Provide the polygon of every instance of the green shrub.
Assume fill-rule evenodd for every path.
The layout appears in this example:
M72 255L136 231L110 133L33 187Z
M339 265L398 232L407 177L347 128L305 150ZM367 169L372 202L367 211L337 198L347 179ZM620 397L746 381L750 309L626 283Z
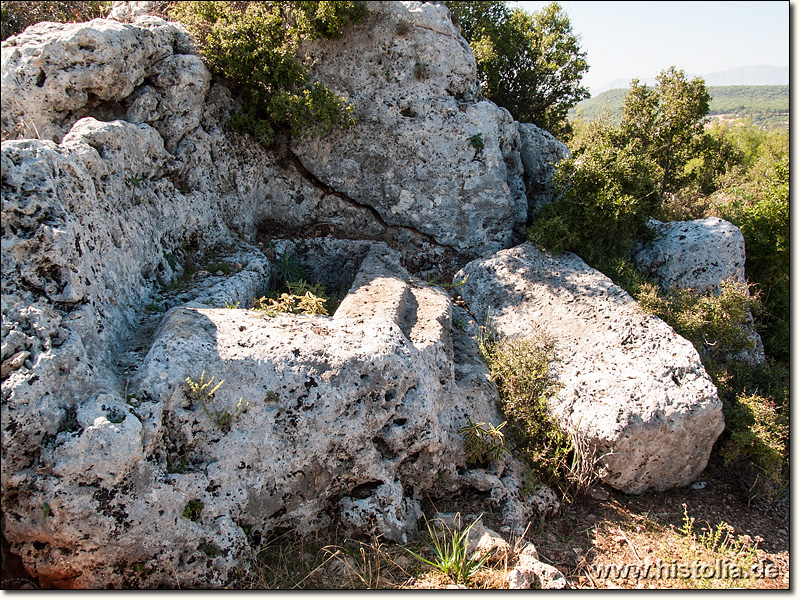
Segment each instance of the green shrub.
M725 407L726 426L731 435L722 446L722 456L729 471L747 491L748 500L759 499L769 501L775 499L788 489L788 463L789 423L786 407L780 408L768 397L752 394L741 393L733 402L727 403Z
M555 359L553 344L542 335L527 339L513 340L498 340L487 337L481 342L481 351L497 386L502 410L507 418L518 450L539 478L559 486L565 491L570 487L570 455L574 450L571 436L560 428L548 411L547 404L549 399L559 391L559 385L551 373L551 364Z
M427 535L421 538L433 556L431 560L408 548L404 549L417 559L439 571L449 578L453 583L467 585L475 574L481 569L488 559L490 551L476 557L468 551L469 545L469 534L473 526L481 519L482 515L472 523L460 531L457 527L451 528L444 523L438 522L439 527L425 517Z
M789 317L790 309L789 288L790 231L789 202L789 159L787 154L774 160L757 189L750 195L739 197L722 205L720 209L723 217L737 225L742 230L747 250L745 269L748 279L757 284L764 294L764 309L759 324L763 330L762 336L767 353L785 362L789 361Z
M751 295L746 284L730 281L722 282L720 294L712 292L701 294L689 289L674 289L662 294L657 285L649 282L641 285L635 296L642 309L658 316L672 326L678 334L692 342L701 354L717 361L726 362L728 358L744 350L753 349L753 342L748 336L747 323L750 313L759 309L760 303L757 295Z
M647 234L646 223L658 205L654 163L640 153L635 145L623 141L616 130L603 121L588 125L580 146L575 149L573 158L561 162L556 169L553 180L558 199L542 208L528 228L528 239L556 253L567 250L577 253L588 263L602 270L607 263L628 258L636 240Z
M308 60L298 59L302 42L319 38L334 39L341 37L346 27L363 19L367 12L363 2L340 1L250 2L197 1L176 3L171 12L172 17L185 24L197 41L202 55L213 73L227 80L242 102L243 108L232 116L230 125L240 132L248 134L266 147L273 144L279 131L296 136L307 134L314 136L325 135L335 128L353 125L352 108L347 101L318 82L311 81L308 71Z
M34 24L45 21L64 23L81 22L104 17L110 10L112 2L108 1L23 1L3 1L0 5L0 39L4 40L13 35L19 34L26 28Z

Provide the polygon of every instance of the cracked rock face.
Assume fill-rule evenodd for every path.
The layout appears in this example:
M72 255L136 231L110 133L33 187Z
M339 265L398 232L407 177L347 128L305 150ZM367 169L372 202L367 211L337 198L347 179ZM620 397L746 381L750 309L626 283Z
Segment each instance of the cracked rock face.
M651 490L662 490L691 483L705 468L714 442L724 427L721 401L693 346L657 317L645 315L627 293L571 252L553 258L529 243L468 264L456 277L469 279L458 289L479 322L486 322L502 337L520 338L542 330L555 344L558 359L552 368L562 388L550 402L551 411L566 429L580 433L599 453L602 479L619 490L636 494Z
M387 224L409 226L445 246L472 257L506 247L521 236L527 212L519 133L510 113L487 101L480 101L474 57L450 20L449 10L437 3L411 2L369 2L371 13L367 21L347 31L347 43L314 42L307 51L316 61L314 77L353 103L357 126L319 139L295 141L293 150L307 168L321 180L361 204L373 207Z

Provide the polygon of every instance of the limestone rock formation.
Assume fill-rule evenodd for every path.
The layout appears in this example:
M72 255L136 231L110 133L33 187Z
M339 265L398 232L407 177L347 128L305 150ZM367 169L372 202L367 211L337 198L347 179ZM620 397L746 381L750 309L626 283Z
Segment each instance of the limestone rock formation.
M502 337L519 338L542 332L554 342L558 358L553 370L562 388L551 401L551 410L563 427L581 434L597 451L602 479L616 488L634 494L688 484L705 468L714 442L724 427L721 403L694 347L658 318L643 314L628 294L570 252L553 258L528 243L467 264L455 277L468 280L458 289L478 322L487 322Z
M634 256L634 261L638 269L648 276L655 278L664 291L674 288L692 289L700 293L720 293L724 282L745 285L745 242L742 232L733 224L714 216L698 220L664 223L651 219L650 226L655 231L655 238L638 249ZM746 322L741 325L747 333L751 347L739 352L734 358L755 364L765 362L763 343L755 328L752 315L748 314Z
M453 368L465 344L475 344L463 333L451 330L450 300L442 291L412 282L388 247L373 244L364 256L349 293L333 317L266 316L249 310L220 308L219 301L254 292L247 284L257 252L237 274L167 312L150 340L121 360L135 368L124 386L112 379L112 363L87 365L79 382L75 364L47 370L36 363L13 373L3 388L12 390L3 407L3 445L11 458L4 462L4 507L7 537L31 571L50 584L84 587L184 585L226 585L247 545L247 535L266 535L278 526L310 531L336 518L352 534L379 534L390 540L404 540L416 528L422 491L455 490L472 482L460 475L465 463L458 429L469 417L499 422L493 388L484 373ZM514 514L519 510L518 489L502 487L502 477L520 469L509 462L495 464L496 497ZM225 382L213 395L191 395L187 380L209 383ZM50 390L71 389L72 395L29 393L37 376ZM94 361L85 349L72 360ZM52 431L36 431L41 418Z
M646 275L655 277L664 290L676 287L693 289L699 292L719 291L722 282L728 280L740 283L745 282L745 243L741 231L731 223L715 217L710 217L698 220L663 223L652 219L649 223L655 234L654 239L636 252L634 259L637 268Z
M474 56L451 22L448 9L439 3L411 2L368 3L373 11L367 22L347 33L347 44L317 41L307 50L316 61L314 77L353 103L358 125L319 139L296 141L291 147L301 162L322 181L358 203L372 207L386 224L410 227L439 244L465 254L498 250L521 238L527 210L517 126L507 111L479 97Z
M423 496L479 489L501 510L506 528L519 534L542 498L522 498L524 469L510 457L481 468L466 463L458 430L468 419L499 423L495 392L472 335L453 324L473 317L408 271L436 275L516 242L522 231L532 193L547 189L550 157L538 164L532 140L543 136L479 96L474 59L440 3L369 1L370 16L340 41L316 41L303 50L315 61L313 76L353 102L359 125L320 140L301 139L269 151L226 126L238 103L223 83L212 78L183 27L148 14L164 3L116 3L113 19L77 24L40 23L2 43L2 429L2 535L45 587L223 586L240 574L238 559L252 541L282 526L304 531L336 520L345 532L405 540L415 526ZM676 484L697 471L720 426L718 404L701 369L679 339L660 334L660 324L644 322L658 334L647 343L668 345L677 358L649 383L651 396L599 406L647 434L659 422L671 435L596 433L599 447L612 442L632 455L606 460L607 477L626 490L646 490L668 471L662 456L696 443ZM265 292L278 260L296 254L308 277L347 294L334 316L267 316L244 309ZM642 325L632 317L623 326L621 357L631 353ZM189 391L201 376L224 384L211 396ZM589 421L589 407L570 396L561 403ZM593 348L576 344L588 361L603 360ZM564 296L575 282L554 278ZM612 308L633 315L625 302ZM631 369L648 369L632 358Z
M554 199L554 192L552 178L556 166L560 161L570 157L570 153L566 145L558 140L550 133L541 129L535 125L527 123L519 123L518 128L521 144L520 155L525 173L523 177L528 201L528 214L531 218L541 207Z

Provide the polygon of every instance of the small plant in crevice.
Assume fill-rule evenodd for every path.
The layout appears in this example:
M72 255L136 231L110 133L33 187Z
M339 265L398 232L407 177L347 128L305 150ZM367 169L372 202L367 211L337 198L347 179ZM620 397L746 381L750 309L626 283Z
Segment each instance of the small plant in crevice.
M485 146L483 138L482 133L478 133L469 137L468 140L469 144L475 149L475 153L471 161L479 161L483 150Z
M228 432L233 422L239 417L246 412L250 402L243 403L243 399L240 398L234 410L230 411L226 409L218 410L212 408L210 404L216 391L222 386L225 380L221 380L216 386L212 387L214 380L214 375L207 381L205 381L205 370L200 375L199 381L195 381L188 377L186 378L187 388L187 395L190 399L198 401L201 407L211 422L222 432Z
M467 585L470 581L485 564L491 552L475 557L468 551L470 531L481 518L482 515L466 527L459 531L457 527L452 528L439 520L431 521L424 517L427 532L419 537L433 555L430 559L406 547L403 548L415 558L439 571L448 577L453 583Z
M572 435L562 428L548 410L548 401L561 389L551 370L551 364L556 361L553 343L546 335L540 333L524 339L499 339L484 327L480 344L480 350L497 387L502 410L508 421L517 452L526 462L539 479L559 487L565 495L569 493L578 493L585 486L580 482L588 478L584 468L587 463L593 465L594 461L576 454L585 450L584 446L576 446Z
M492 423L487 424L483 422L475 423L468 417L468 424L459 429L459 434L462 436L465 454L469 463L480 464L490 460L497 460L505 453L510 453L505 445L505 439L502 428L506 425L506 421L495 427Z
M196 521L199 520L202 511L204 507L204 503L198 499L194 499L189 501L184 509L183 513L182 513L184 517L192 521Z
M141 185L143 181L142 177L136 176L128 176L125 180L131 187L132 192L131 201L132 204L137 205L141 203L136 196L136 191Z
M412 25L407 19L401 19L396 22L395 27L395 33L399 36L404 36L408 34L411 29Z
M327 310L325 307L325 302L328 298L316 296L310 291L301 296L293 294L282 293L276 298L263 297L259 299L255 299L253 303L252 309L263 313L268 316L274 316L280 313L316 315L328 315Z

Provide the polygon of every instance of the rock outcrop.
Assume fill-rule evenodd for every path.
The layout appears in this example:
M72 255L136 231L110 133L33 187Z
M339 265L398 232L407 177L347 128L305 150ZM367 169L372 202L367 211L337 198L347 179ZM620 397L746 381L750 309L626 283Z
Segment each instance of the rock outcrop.
M6 383L13 391L4 404L4 507L7 537L30 570L52 585L83 587L223 585L233 576L250 537L265 535L279 526L310 532L335 520L351 534L370 534L404 542L415 529L423 493L454 491L488 476L494 495L512 518L519 513L518 467L511 460L462 478L465 462L459 429L470 418L499 422L494 392L482 365L453 367L472 340L451 326L451 301L442 291L413 282L386 245L374 244L366 251L350 291L333 317L266 316L253 311L218 307L223 297L237 300L252 291L250 274L264 268L256 253L235 257L247 267L165 314L151 340L122 359L135 368L122 389L109 364L86 365L78 382L78 365L63 365L49 370L38 365L43 357L69 359L58 352L41 353L32 367L14 372ZM191 395L187 381L209 382L225 382L213 395ZM56 394L37 393L35 377ZM70 358L90 362L86 350ZM68 399L57 392L65 387L73 392ZM44 431L35 427L45 417Z
M559 141L551 134L532 124L524 123L519 123L518 128L521 144L520 155L523 165L524 173L523 177L528 201L528 217L532 218L541 207L554 199L554 189L552 179L555 168L559 162L570 157L570 153L566 145Z
M724 284L745 285L745 242L741 229L721 218L709 217L699 220L662 223L653 219L649 223L655 234L654 239L638 248L634 256L634 263L642 273L657 280L664 292L674 288L691 289L699 293L720 294ZM743 350L731 358L755 364L765 362L763 343L755 328L753 317L748 313L745 321L741 325L749 340L750 347Z
M558 360L552 369L562 388L549 402L553 414L565 428L578 433L596 450L602 479L619 490L635 494L689 484L705 469L714 442L724 428L722 405L694 347L656 317L643 314L631 296L570 252L553 258L529 243L469 263L456 277L468 280L458 289L479 323L487 322L498 335L508 338L528 337L539 331L549 337L555 345Z
M112 19L76 24L39 23L2 44L2 496L3 534L29 570L45 587L224 586L242 573L238 557L277 527L308 531L334 521L346 532L404 541L414 529L423 497L478 490L500 509L507 529L520 535L535 506L549 515L559 507L547 493L523 498L524 469L510 457L480 467L467 463L458 429L468 420L499 423L495 391L473 337L452 324L473 318L440 291L409 275L436 276L516 243L529 212L550 192L549 177L564 148L479 96L474 58L441 3L369 1L370 16L339 41L315 41L302 50L314 61L313 77L352 101L359 124L324 139L298 139L269 151L226 126L238 104L224 84L212 77L183 27L146 14L164 2L116 3ZM568 279L556 274L535 292L559 305L566 389L556 405L569 423L581 425L600 450L616 449L605 461L606 478L622 489L637 492L686 482L701 468L721 424L718 402L695 356L656 320L636 318L627 298L578 264ZM334 316L267 316L244 308L264 293L281 257L296 255L307 277L347 294ZM492 304L492 321L514 332L545 310L532 295L537 267L521 279L482 279L480 264L472 263L466 294L476 315ZM584 339L595 307L563 299L583 295L586 287L596 289L603 315L594 326L617 325L591 342ZM214 394L192 393L189 382L213 378ZM518 248L502 256L543 263L541 256ZM643 338L660 358L645 364ZM653 373L640 385L619 375ZM508 324L494 313L506 306Z

